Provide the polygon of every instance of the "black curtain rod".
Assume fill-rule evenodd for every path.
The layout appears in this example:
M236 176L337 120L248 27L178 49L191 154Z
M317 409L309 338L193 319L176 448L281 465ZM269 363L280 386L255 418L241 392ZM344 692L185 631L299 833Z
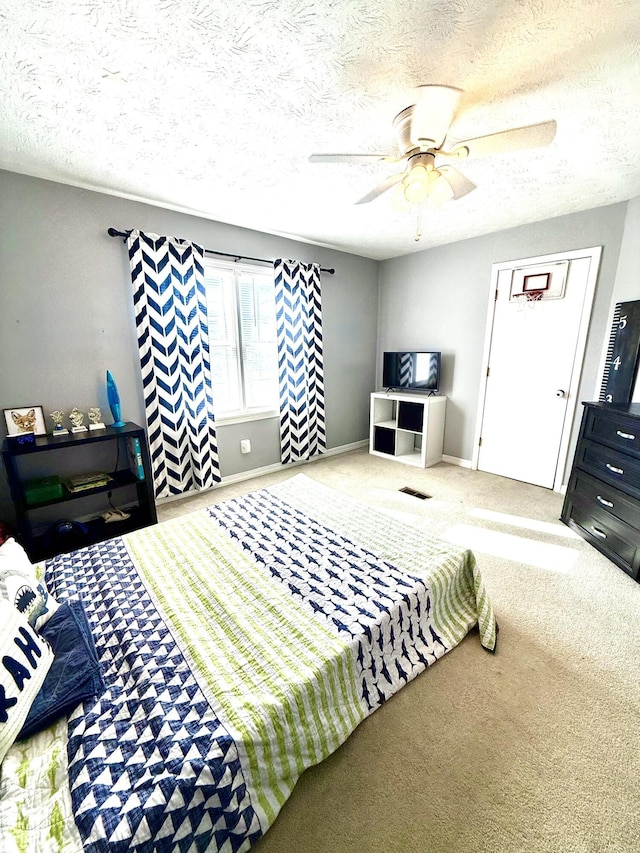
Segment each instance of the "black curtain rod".
M257 258L222 252L221 252L204 248L205 253L210 254L233 258L237 263L241 260L247 260L268 263L273 263L269 259ZM129 231L119 231L112 227L109 227L108 232L109 236L116 237L128 238L131 232ZM333 275L335 272L335 268L320 268L320 271Z

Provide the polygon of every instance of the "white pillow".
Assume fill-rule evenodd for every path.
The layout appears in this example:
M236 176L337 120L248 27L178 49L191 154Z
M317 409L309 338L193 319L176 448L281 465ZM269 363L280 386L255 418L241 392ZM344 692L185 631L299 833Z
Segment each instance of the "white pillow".
M48 592L44 584L37 580L35 567L31 564L26 553L20 544L11 538L0 547L0 599L6 600L24 615L32 626L39 630L48 620L58 608L58 603Z
M32 704L43 683L54 657L53 653L49 645L31 626L22 614L6 601L0 599L0 763L21 730Z
M0 547L0 570L12 568L25 572L35 574L35 568L31 563L27 554L23 547L11 536Z

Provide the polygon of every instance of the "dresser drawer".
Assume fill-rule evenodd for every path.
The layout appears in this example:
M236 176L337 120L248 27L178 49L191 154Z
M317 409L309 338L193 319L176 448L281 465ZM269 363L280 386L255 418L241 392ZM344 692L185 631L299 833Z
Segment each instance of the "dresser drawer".
M640 460L588 440L583 440L578 447L576 458L576 464L583 470L588 472L621 490L635 497L640 498Z
M587 420L585 432L585 437L596 442L601 442L611 447L632 455L640 459L640 420L636 418L623 416L614 411L600 410L590 410Z
M574 493L572 497L569 518L586 534L586 538L607 556L611 558L631 576L637 579L640 566L640 532L604 511L594 509L591 502L578 493Z
M592 510L601 510L625 522L635 528L640 524L640 500L635 499L602 481L595 478L579 470L575 470L571 486L573 494L578 494L587 501Z

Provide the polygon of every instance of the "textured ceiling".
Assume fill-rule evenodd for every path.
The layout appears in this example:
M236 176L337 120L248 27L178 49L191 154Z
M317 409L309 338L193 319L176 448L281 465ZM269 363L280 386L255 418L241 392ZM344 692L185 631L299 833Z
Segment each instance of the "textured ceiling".
M230 223L327 245L379 260L521 224L640 196L640 0L308 0L0 0L0 168L162 205ZM422 213L422 240L415 242L416 216L394 211L390 192L368 205L353 203L398 168L387 164L309 164L309 154L329 152L395 152L392 117L414 101L414 86L432 82L464 89L448 142L556 118L558 133L550 147L466 161L456 166L478 186L470 195Z

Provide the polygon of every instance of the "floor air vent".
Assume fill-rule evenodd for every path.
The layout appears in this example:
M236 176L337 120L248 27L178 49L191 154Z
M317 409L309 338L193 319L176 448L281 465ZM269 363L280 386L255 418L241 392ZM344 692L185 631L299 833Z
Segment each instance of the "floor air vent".
M398 491L405 493L422 500L428 499L432 496L426 494L407 486L405 486Z

